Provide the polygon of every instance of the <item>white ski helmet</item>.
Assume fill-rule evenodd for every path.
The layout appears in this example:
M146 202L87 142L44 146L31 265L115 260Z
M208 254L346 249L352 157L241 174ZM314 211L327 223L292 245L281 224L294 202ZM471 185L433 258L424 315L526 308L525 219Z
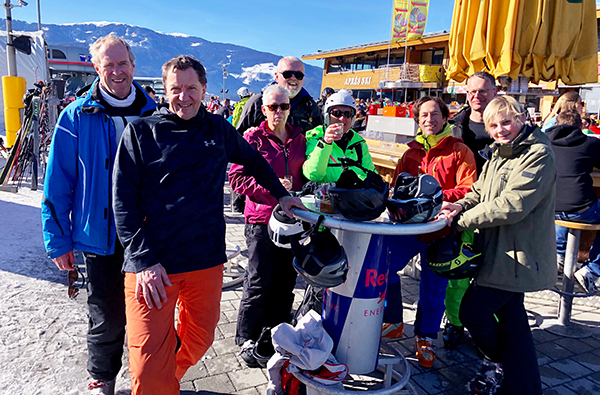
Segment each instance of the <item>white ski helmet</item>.
M345 106L352 108L355 113L357 109L356 102L350 91L346 90L341 90L329 96L325 102L324 111L327 114L330 107L338 105Z
M288 217L279 204L274 209L269 220L268 227L268 233L270 238L276 246L289 249L291 248L290 241L292 236L298 235L304 242L308 236L307 234L310 229L310 224Z
M243 86L237 90L237 93L240 98L243 98L251 96L251 93L247 87Z

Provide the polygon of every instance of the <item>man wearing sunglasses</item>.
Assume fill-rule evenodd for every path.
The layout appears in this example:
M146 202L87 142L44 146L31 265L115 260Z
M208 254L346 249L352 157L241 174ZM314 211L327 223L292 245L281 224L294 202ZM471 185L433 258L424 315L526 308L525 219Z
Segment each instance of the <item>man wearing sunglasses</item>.
M89 46L93 64L99 76L93 83L85 97L74 102L65 108L58 119L51 147L44 187L42 207L42 220L45 244L48 255L60 270L69 270L69 296L75 297L78 291L74 284L78 277L74 260L73 250L82 250L88 284L87 300L89 320L87 337L88 355L87 369L92 379L88 387L91 394L114 394L115 379L121 367L125 332L124 278L121 271L124 259L123 247L117 240L111 201L112 172L117 146L126 124L134 119L152 112L156 106L155 102L133 79L135 58L128 43L123 38L111 35L100 38Z
M305 72L305 67L301 60L295 57L283 57L278 63L277 70L275 74L276 83L284 88L289 92L290 102L290 114L287 121L293 126L299 127L305 132L322 124L322 118L320 110L316 103L303 87ZM261 107L262 107L262 93L251 97L244 107L237 129L242 135L248 128L257 127L266 119Z

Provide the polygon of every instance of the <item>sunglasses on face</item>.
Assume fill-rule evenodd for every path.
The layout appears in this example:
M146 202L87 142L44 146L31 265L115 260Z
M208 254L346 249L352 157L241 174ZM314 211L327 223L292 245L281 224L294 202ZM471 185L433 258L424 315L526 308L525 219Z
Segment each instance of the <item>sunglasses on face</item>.
M334 109L330 111L329 110L329 114L338 119L342 117L343 116L346 118L350 118L354 116L354 111L352 110L343 111L338 109Z
M290 109L290 104L288 103L275 104L277 103L273 104L266 105L266 107L272 112L276 112L278 108L281 108L282 111L286 111Z
M75 265L75 270L68 271L68 294L69 298L74 299L78 296L79 292L85 285L86 280L79 267ZM81 277L81 282L78 284L79 277Z
M286 79L290 79L294 75L297 80L302 80L304 77L304 73L303 73L299 71L285 71L280 74Z

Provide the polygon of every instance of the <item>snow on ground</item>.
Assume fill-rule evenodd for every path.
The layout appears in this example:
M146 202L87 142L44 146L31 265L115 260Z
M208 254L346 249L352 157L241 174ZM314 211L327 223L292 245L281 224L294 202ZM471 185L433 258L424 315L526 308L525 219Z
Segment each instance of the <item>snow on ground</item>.
M85 292L81 293L75 301L67 297L66 272L60 272L46 256L42 238L40 212L41 190L31 191L28 186L24 186L16 193L0 191L0 219L2 223L0 230L0 394L58 395L85 394L89 377L86 370L87 352L85 335L87 327L87 309L85 305ZM129 388L128 372L123 368L117 382L117 389Z

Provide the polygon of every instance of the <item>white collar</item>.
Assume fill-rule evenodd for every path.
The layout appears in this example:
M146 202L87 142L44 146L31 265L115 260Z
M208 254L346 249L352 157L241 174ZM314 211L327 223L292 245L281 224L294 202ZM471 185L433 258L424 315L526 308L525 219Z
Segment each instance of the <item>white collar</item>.
M136 94L136 90L134 84L131 85L130 94L124 99L118 99L111 95L108 91L104 89L102 83L99 83L100 92L103 98L110 106L115 107L122 108L131 106L135 100Z

